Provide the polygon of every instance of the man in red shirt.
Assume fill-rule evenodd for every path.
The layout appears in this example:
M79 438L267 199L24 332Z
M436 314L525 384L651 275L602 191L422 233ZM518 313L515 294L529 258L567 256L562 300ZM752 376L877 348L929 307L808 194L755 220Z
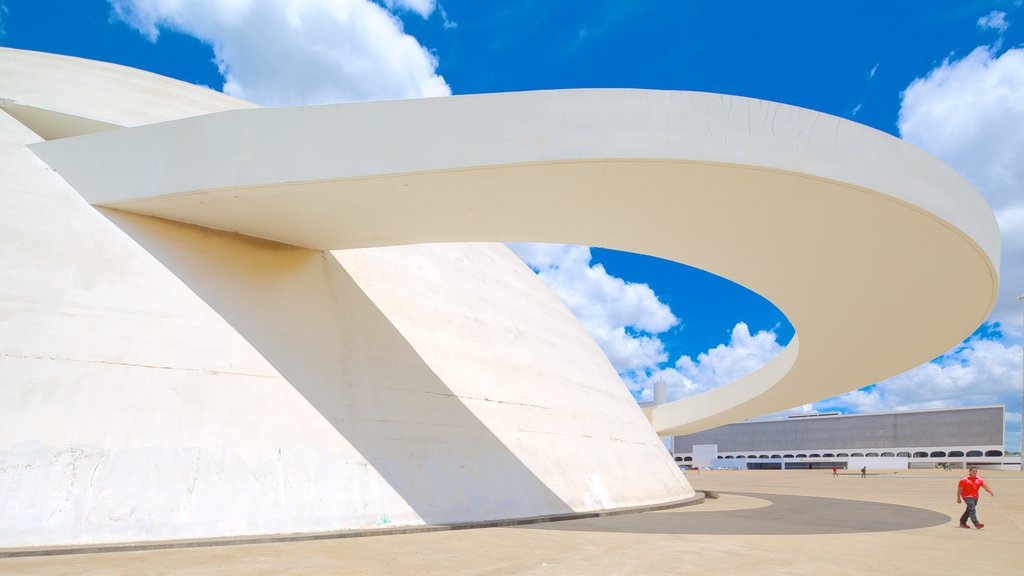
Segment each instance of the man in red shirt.
M960 528L969 528L967 520L969 517L977 529L981 529L985 525L977 520L976 507L979 494L979 488L983 488L987 492L994 497L994 494L987 484L985 480L977 475L978 471L977 467L970 467L968 476L961 478L958 484L957 493L957 503L960 504L962 499L966 505L966 509L960 519Z

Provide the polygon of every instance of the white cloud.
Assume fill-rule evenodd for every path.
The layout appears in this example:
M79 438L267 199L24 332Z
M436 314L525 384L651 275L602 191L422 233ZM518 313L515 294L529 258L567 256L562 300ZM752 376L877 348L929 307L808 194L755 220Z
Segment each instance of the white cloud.
M866 412L941 408L967 405L1006 404L1009 408L1020 405L1021 383L1021 347L998 340L972 337L953 350L932 362L921 365L899 375L881 382L866 390L853 391L818 405L845 409L855 412Z
M814 405L820 410L838 409L854 413L927 409L963 406L1001 404L1006 406L1006 447L1015 452L1020 445L1021 376L1021 346L1008 344L1000 340L972 337L956 348L932 362L919 366L867 389L854 391Z
M903 138L945 161L962 174L985 196L995 213L1001 230L1002 246L999 299L991 320L999 322L1012 339L1017 340L1021 334L1021 304L1014 299L1024 293L1024 191L1024 48L1010 49L998 56L995 48L977 47L963 59L944 62L924 77L914 80L904 92L899 118L899 129Z
M1019 451L1021 420L1021 346L1009 344L1001 340L975 336L934 361L916 367L904 373L867 388L850 392L834 398L767 415L759 418L775 418L798 414L833 411L852 413L866 413L1003 404L1006 408L1005 446L1008 451Z
M729 342L699 354L695 360L687 356L679 357L674 366L683 376L699 385L698 392L713 388L740 378L757 370L773 358L782 350L782 346L778 343L776 333L769 331L760 331L752 336L746 323L740 322L735 325L731 332Z
M873 79L876 74L879 66L879 62L876 62L869 72L867 76L868 79Z
M9 10L5 4L0 3L0 36L6 35L5 24L6 17L9 13Z
M622 373L654 369L668 359L662 341L656 336L678 324L679 320L646 284L631 283L610 275L600 264L592 265L590 249L586 247L548 244L509 244L510 248L533 269L565 303L592 335L618 371Z
M1007 408L1007 448L1017 450L1020 440L1021 382L1021 345L1021 305L1014 298L1024 292L1024 204L1024 102L1024 49L1012 49L998 55L998 49L982 46L960 60L948 60L910 84L903 93L899 121L900 136L950 164L973 183L992 206L1000 226L1002 245L999 301L989 321L999 323L1009 339L974 336L940 358L872 386L813 404L818 411L838 409L855 413L936 408L1003 403ZM1005 19L993 17L987 20L989 27L1005 29Z
M1005 421L1006 429L1004 441L1007 452L1021 452L1021 424L1022 418L1020 412L1005 412Z
M436 73L437 59L413 38L403 32L401 22L382 6L368 0L260 0L109 0L115 16L155 42L163 28L198 38L212 46L216 63L225 80L223 92L264 105L291 105L449 95L450 90L444 79ZM393 4L427 15L433 10L433 0L396 0Z
M444 29L454 29L458 27L458 23L450 19L448 14L444 7L439 4L438 6Z
M783 348L777 341L777 335L770 331L760 331L752 336L744 321L733 326L728 343L719 345L698 355L696 359L684 355L675 362L673 367L662 367L640 372L630 372L623 375L628 387L643 400L652 400L654 383L663 382L667 385L667 397L669 401L698 394L745 376L759 369L778 354Z
M647 402L654 400L654 386L661 381L666 384L667 396L668 401L695 394L702 390L698 384L688 379L674 368L657 368L649 370L635 371L621 375L627 387L640 401Z
M1005 12L993 10L988 14L980 18L977 22L978 26L983 29L993 29L997 30L1001 33L1005 31L1011 24L1006 20L1006 14Z
M654 383L666 383L668 400L672 400L700 393L755 371L781 351L774 332L761 331L751 335L745 322L737 323L729 334L729 341L698 355L696 359L684 355L668 366L669 358L658 335L679 324L679 320L646 284L631 283L610 275L600 264L591 265L591 253L588 247L547 244L510 244L510 246L568 306L599 344L633 394L641 400L652 400Z
M437 3L433 0L383 0L385 6L392 10L399 9L404 9L412 11L418 14L424 18L428 18L435 8Z

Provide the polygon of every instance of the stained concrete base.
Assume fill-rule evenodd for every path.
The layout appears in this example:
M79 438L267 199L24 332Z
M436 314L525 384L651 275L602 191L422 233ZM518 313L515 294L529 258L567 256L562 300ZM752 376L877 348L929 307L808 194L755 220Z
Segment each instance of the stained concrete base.
M661 504L623 508L616 508L599 511L551 515L438 525L405 526L304 533L274 534L259 536L188 539L41 547L0 548L0 560L5 558L135 552L170 549L213 547L278 543L292 543L305 541L376 537L433 532L533 525L548 523L561 523L571 520L582 520L621 515L637 516L645 512L652 512L702 504L706 498L718 498L717 493L711 492L707 496L702 492L698 492L690 498Z
M894 573L962 574L966 568L975 573L1010 574L1019 569L1019 546L1024 540L1024 476L1019 472L984 472L997 497L982 496L978 509L984 530L963 530L956 524L962 508L955 503L956 471L906 470L833 478L830 471L690 471L687 476L696 489L718 492L721 496L699 505L663 511L524 526L301 542L62 556L0 559L0 574L250 574L622 574L714 573L745 574L865 574Z

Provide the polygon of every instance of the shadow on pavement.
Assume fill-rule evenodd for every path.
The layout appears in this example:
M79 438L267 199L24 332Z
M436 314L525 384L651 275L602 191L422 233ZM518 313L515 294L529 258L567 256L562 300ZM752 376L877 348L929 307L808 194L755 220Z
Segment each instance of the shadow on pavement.
M769 494L735 493L733 494L771 501L771 506L741 510L700 512L699 507L681 510L611 516L526 526L521 529L662 534L767 535L865 533L904 530L936 526L953 520L948 516L931 510L900 505L863 501L815 497Z

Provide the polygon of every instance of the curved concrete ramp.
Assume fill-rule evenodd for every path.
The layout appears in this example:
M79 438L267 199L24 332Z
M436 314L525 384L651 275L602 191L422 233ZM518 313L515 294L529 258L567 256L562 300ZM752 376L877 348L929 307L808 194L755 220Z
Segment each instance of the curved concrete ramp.
M32 145L32 149L95 206L156 216L320 250L433 242L516 241L575 243L648 254L696 266L739 283L768 298L787 315L798 333L786 351L757 373L704 394L654 408L652 418L659 434L687 433L830 397L892 376L943 353L973 331L991 311L997 293L998 231L991 209L971 186L950 168L899 139L835 117L770 102L710 94L623 90L579 90L487 95L408 101L234 111Z

